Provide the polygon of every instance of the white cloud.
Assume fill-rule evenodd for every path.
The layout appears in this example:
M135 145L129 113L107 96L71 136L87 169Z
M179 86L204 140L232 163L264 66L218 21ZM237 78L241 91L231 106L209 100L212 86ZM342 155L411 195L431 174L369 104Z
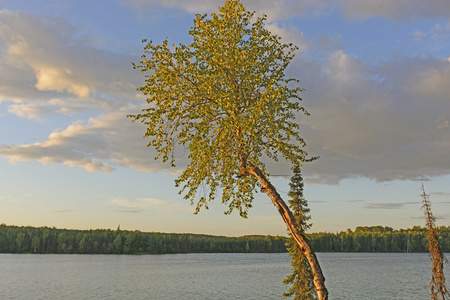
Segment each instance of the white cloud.
M303 125L303 134L308 145L308 152L312 155L320 155L321 159L312 163L307 163L304 169L309 181L337 183L344 178L366 177L381 181L397 179L414 179L449 174L450 163L446 158L450 150L450 135L446 126L450 120L449 93L443 83L447 77L447 65L443 60L396 57L377 66L370 68L356 58L348 55L340 49L329 55L328 61L320 65L305 60L299 61L292 72L299 78L306 90L303 94L305 108L311 113L310 117L299 116L300 121Z
M450 196L450 192L431 192L430 195L441 196ZM443 203L447 203L447 204L450 202L440 202Z
M423 40L423 38L427 36L427 34L421 31L417 30L413 33L414 39L415 41L419 42Z
M264 13L268 15L268 19L272 21L300 16L312 16L312 17L328 13L330 9L334 8L334 5L332 1L311 0L279 0L275 1L271 0L242 0L242 2L248 11L256 11L258 15ZM163 6L169 8L175 8L183 10L189 13L218 13L218 7L223 6L225 1L221 0L193 0L189 1L179 0L158 0L154 1L138 0L122 0L126 5L137 11L152 11L158 8L158 6Z
M247 10L268 14L269 20L277 20L288 19L294 17L315 17L327 14L334 10L338 10L342 8L346 15L352 19L363 19L380 16L395 20L406 20L416 17L432 18L441 17L447 18L450 14L450 3L446 0L423 1L419 0L345 0L341 1L319 0L241 0ZM164 6L170 8L177 8L190 13L204 13L217 12L217 8L223 5L224 1L220 0L193 0L189 1L179 0L158 0L154 1L138 0L123 0L124 3L136 10L140 11L144 10L151 11L160 6Z
M299 78L306 89L302 96L310 117L299 116L303 135L308 144L308 151L312 156L320 155L322 159L305 165L305 174L310 182L337 183L344 178L365 177L381 181L397 179L414 179L447 174L450 169L450 162L447 158L450 147L450 135L447 130L450 119L448 88L449 62L442 60L394 57L392 60L375 67L369 67L357 58L346 53L342 50L328 48L328 59L322 62L313 61L300 54L294 61L289 70L290 76ZM62 164L81 167L89 171L111 172L116 166L124 166L147 172L165 172L178 173L187 163L187 153L180 149L178 168L174 169L153 159L156 151L145 147L146 141L142 139L145 129L142 124L132 123L125 115L140 112L139 107L118 102L114 108L111 101L103 105L104 113L85 122L76 122L65 129L52 133L44 143L0 146L0 154L7 156L12 162L36 160L42 163ZM66 113L90 107L99 107L100 99L93 104L80 98L71 101L66 98L47 100L45 106L21 104L10 105L10 112L36 119L41 115L66 108ZM270 165L272 174L289 174L290 166L280 163ZM301 41L305 39L301 33L290 29L274 27L282 34L290 32L289 38ZM312 40L304 42L307 46L304 51L315 51L321 43ZM81 106L70 106L70 101Z
M127 118L127 114L139 112L139 108L133 106L127 109L120 109L116 111L103 114L96 118L91 118L87 124L76 122L61 131L57 131L50 134L45 142L21 145L0 145L0 154L8 157L11 163L35 160L43 164L61 164L80 167L90 172L110 172L117 166L124 166L147 172L155 172L178 173L180 168L186 165L187 154L180 149L178 164L179 168L174 169L169 166L153 159L156 154L154 150L145 147L147 142L142 138L146 129L139 123L133 123Z
M41 105L29 105L15 104L13 105L9 105L8 108L8 112L16 115L22 117L38 120L42 120L42 116L46 114L52 113L52 111L49 107Z
M310 49L313 45L311 44L300 30L294 27L281 27L276 23L270 23L265 26L270 32L282 38L280 42L287 44L291 43L299 48L296 53L297 56L300 56Z
M446 17L450 16L450 2L446 0L423 1L419 0L397 0L393 1L389 0L345 0L341 2L345 12L351 18L363 19L378 16L386 17L395 20L399 20L410 19L414 17L434 18L441 17Z
M102 106L102 99L95 99L92 98L81 101L75 98L60 99L51 99L46 103L39 102L37 103L31 103L9 104L8 107L8 112L18 116L42 122L50 115L72 115L77 113L88 112L94 108L100 109ZM107 106L106 102L103 106Z
M30 113L31 107L11 107L9 110L22 116L36 119L43 118L48 111L55 109L53 101L56 97L61 102L71 103L76 98L77 105L68 105L72 107L81 105L97 109L117 108L126 103L136 101L136 86L141 80L138 72L134 71L130 64L132 57L127 55L115 54L98 48L90 41L95 39L77 35L76 29L65 20L58 18L40 18L25 13L2 10L0 14L0 101L20 103L24 105L34 107L34 113ZM61 108L56 113L70 114ZM39 111L45 115L38 116ZM126 102L117 104L117 101Z
M52 212L61 213L71 213L75 212L71 209L60 209L56 210L52 211Z
M289 68L289 76L299 78L306 89L302 96L310 117L298 116L310 155L320 155L322 159L305 165L305 174L310 181L332 183L351 177L365 177L377 180L412 179L449 174L450 134L448 130L450 121L450 63L448 59L392 57L385 62L371 66L341 49L339 41L332 38L309 40L297 29L272 23L267 26L288 41L301 46L300 53ZM141 107L129 103L144 102L144 96L136 96L136 82L142 82L142 74L132 70L129 64L131 57L105 52L80 41L73 27L62 19L41 19L22 13L1 11L0 38L5 49L0 55L0 101L16 102L7 106L8 111L19 116L41 121L51 115L70 115L94 110L95 114L88 120L74 121L67 128L50 133L44 142L18 145L0 145L0 153L13 162L36 160L44 164L61 164L80 167L92 172L111 172L116 166L124 166L147 172L165 172L178 173L187 163L187 153L180 149L178 168L174 169L153 159L156 151L144 147L147 142L142 139L145 129L142 124L133 124L125 115L138 113ZM280 163L271 165L272 174L289 174L290 166ZM313 8L316 2L281 1L280 8L302 4ZM263 1L260 6L266 9L275 8L275 2ZM185 1L168 1L167 6L187 5ZM193 1L190 5L213 5L214 1L201 3ZM320 53L321 59L317 59L312 53ZM249 6L258 4L249 0Z
M424 98L437 100L442 99L449 99L450 91L450 63L446 60L441 61L437 61L432 65L426 66L421 70L409 77L409 85L408 87L412 94L417 94Z
M394 203L390 202L392 203L371 203L364 206L364 208L369 209L401 209L405 207L403 206L410 205L420 205L420 202L400 202Z
M164 212L185 211L190 210L188 206L181 203L175 203L171 201L158 199L154 198L139 198L135 200L130 200L126 198L115 198L110 201L110 204L116 207L123 209L122 212L132 211L133 212L139 212L145 210L157 211Z
M39 91L56 91L61 92L66 91L79 97L85 97L89 96L90 92L90 88L86 85L81 83L77 83L76 79L72 78L72 71L68 69L63 70L54 68L41 67L35 69L37 82L35 86Z

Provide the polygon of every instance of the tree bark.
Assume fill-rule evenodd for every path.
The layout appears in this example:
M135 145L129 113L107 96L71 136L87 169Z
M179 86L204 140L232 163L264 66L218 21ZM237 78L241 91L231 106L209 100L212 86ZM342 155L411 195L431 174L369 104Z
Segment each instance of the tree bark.
M241 161L240 170L241 176L246 176L251 175L257 178L262 186L262 191L268 195L277 209L286 224L294 239L307 259L311 267L313 274L313 282L316 289L319 300L328 300L328 292L325 286L325 280L317 258L302 230L300 230L296 223L294 216L274 187L264 175L260 169L254 166L247 165Z

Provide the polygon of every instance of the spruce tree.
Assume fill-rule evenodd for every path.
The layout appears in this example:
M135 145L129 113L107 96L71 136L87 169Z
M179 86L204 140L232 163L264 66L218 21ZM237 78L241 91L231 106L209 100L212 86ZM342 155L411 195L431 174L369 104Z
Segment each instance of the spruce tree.
M289 232L289 239L287 239L286 245L291 257L292 274L288 275L283 282L285 285L291 285L290 290L282 295L285 297L294 297L295 300L303 300L318 299L314 288L312 271L307 259ZM310 210L306 200L303 195L303 179L300 166L295 166L293 169L293 175L290 182L290 191L288 192L289 200L288 200L290 208L300 229L304 232L311 227L312 224L307 222L311 219L309 214Z

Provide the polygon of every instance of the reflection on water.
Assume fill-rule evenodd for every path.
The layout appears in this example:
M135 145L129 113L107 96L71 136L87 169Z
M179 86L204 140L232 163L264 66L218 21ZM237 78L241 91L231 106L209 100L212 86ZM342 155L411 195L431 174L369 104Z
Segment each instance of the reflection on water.
M428 285L431 279L431 264L426 253L421 253L319 253L318 257L324 273L326 277L326 285L330 292L330 300L335 299L351 299L388 300L386 299L399 300L430 299Z
M290 257L286 254L190 254L168 255L76 255L0 254L0 299L173 299L215 299L219 300L242 299L283 299L282 294L286 289L281 280L290 273ZM330 293L329 299L344 300L429 299L430 264L427 254L385 253L317 253L326 278L326 285Z

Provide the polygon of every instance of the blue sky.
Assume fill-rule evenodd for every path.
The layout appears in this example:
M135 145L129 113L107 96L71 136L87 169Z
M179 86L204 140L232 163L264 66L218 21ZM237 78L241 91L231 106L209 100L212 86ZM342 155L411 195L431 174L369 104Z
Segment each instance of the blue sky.
M144 128L126 118L126 114L139 112L146 99L135 90L143 84L143 75L131 68L131 62L138 62L143 50L142 39L151 39L158 44L167 37L171 43L189 43L189 32L195 13L213 13L224 1L142 0L88 1L0 0L0 222L12 225L48 226L80 229L120 227L129 230L202 233L228 235L263 234L286 234L285 225L266 195L258 194L248 219L222 214L228 209L218 201L198 215L193 215L194 209L179 194L173 182L188 159L180 154L177 170L153 160L154 151L145 147ZM248 10L268 14L267 29L300 47L288 70L288 75L299 79L303 88L303 105L312 115L298 118L310 155L321 155L320 160L304 165L305 196L310 206L314 231L338 231L359 226L379 225L405 228L423 224L419 192L422 180L430 196L438 225L450 226L450 2L443 0L426 2L415 0L354 0L332 1L306 0L254 1L242 1ZM269 165L272 173L285 176L271 178L284 199L289 188L290 166L282 162Z

